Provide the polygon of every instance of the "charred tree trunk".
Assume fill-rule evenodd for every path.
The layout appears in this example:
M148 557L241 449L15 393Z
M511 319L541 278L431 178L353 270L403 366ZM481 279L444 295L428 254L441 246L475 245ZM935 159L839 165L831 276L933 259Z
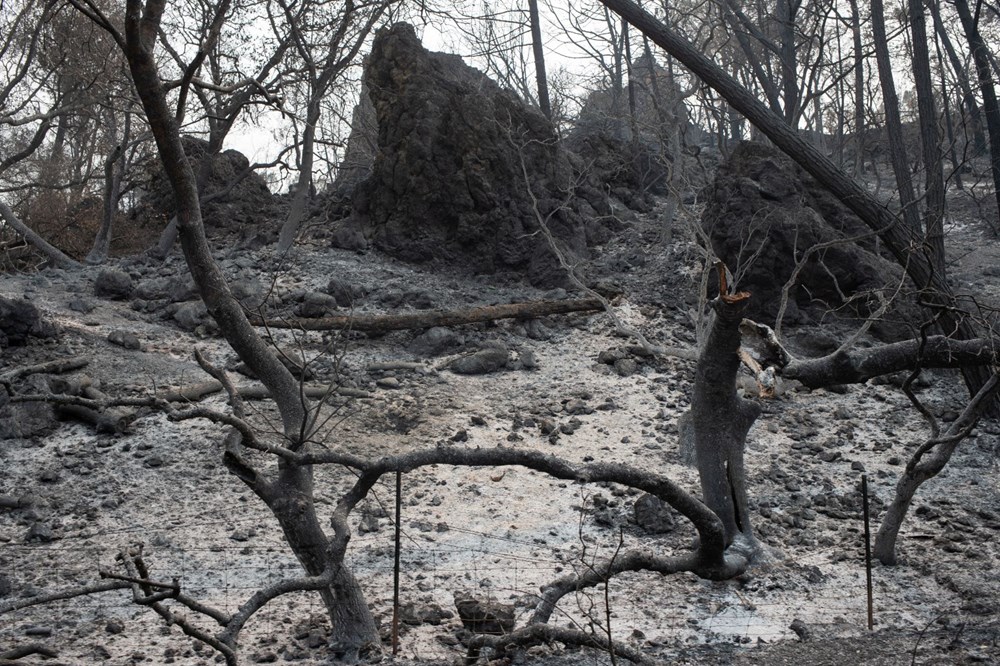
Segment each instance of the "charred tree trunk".
M872 24L875 52L884 103L883 106L890 159L896 183L902 217L905 223L914 234L919 235L922 230L916 205L916 198L910 173L902 127L899 104L889 52L882 0L873 0L871 4Z
M310 101L302 140L301 157L299 168L299 177L296 182L296 189L289 210L288 216L281 228L277 248L277 253L282 254L290 250L295 241L302 224L305 221L312 188L312 176L315 148L315 139L316 127L320 118L320 100L313 91L313 97Z
M270 391L280 412L286 448L298 452L308 447L307 403L299 394L299 383L256 332L247 319L240 304L233 296L221 270L214 260L204 232L196 179L182 147L176 119L168 107L152 51L166 0L127 0L124 48L131 73L176 200L179 239L191 274L208 309L231 347ZM331 554L326 551L328 542L315 515L312 466L284 464L274 482L268 482L240 460L234 446L227 446L226 466L265 500L278 520L294 552L308 572L325 570ZM356 652L368 644L379 645L379 637L356 582L341 564L341 568L329 589L322 592L333 627L342 634L336 638L353 644L342 648L344 652ZM224 12L228 2L224 2L218 10Z
M746 435L759 414L759 406L736 396L736 375L741 363L738 353L741 339L739 327L749 303L750 294L745 292L727 296L723 279L720 297L712 303L716 315L698 362L691 413L697 464L705 503L721 518L725 529L727 546L731 546L740 535L752 546L753 534L750 522L744 460Z
M125 126L121 142L107 158L104 169L105 181L105 189L103 206L102 221L93 246L86 259L88 264L102 264L107 258L110 250L111 238L115 214L121 193L121 185L126 166L126 146L129 139L131 114L126 110ZM113 111L110 119L115 120Z
M959 15L976 67L983 100L983 106L989 139L991 170L998 207L998 214L1000 214L1000 101L998 101L994 82L989 50L970 11L967 0L955 0L954 4ZM1000 222L994 221L992 225L994 232L1000 234Z
M917 99L922 153L925 172L925 191L924 234L931 249L935 272L946 278L946 264L943 227L945 207L945 193L942 166L941 141L938 125L938 116L935 108L933 85L931 75L929 50L923 4L922 0L908 0L908 9L912 38L912 61Z
M547 118L552 119L552 112L547 80L539 13L537 0L528 0L529 18L532 41L533 57L535 66L537 90L539 107Z

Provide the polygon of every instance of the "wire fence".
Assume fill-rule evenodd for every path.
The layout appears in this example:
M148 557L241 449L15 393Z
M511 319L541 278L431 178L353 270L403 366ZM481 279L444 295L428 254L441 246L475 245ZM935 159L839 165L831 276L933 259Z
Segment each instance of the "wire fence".
M854 543L792 553L746 579L715 584L686 575L665 577L638 572L613 578L606 596L602 586L564 598L551 621L604 632L609 621L614 637L644 645L690 645L713 641L752 643L793 639L805 632L830 638L860 634L868 628L862 544ZM78 532L49 543L0 543L0 561L11 574L14 595L38 594L93 582L100 571L119 571L114 560L122 545L143 540L154 581L178 580L187 595L232 613L256 591L272 583L303 574L300 566L274 529L258 532L260 515L212 520L196 515L175 515L168 525L144 525ZM539 586L615 552L617 535L606 529L581 530L578 542L561 542L546 533L516 535L474 526L404 520L400 545L401 603L453 611L455 596L468 595L515 606L523 623L538 598ZM0 615L0 644L46 625L56 634L74 622L134 621L144 615L144 632L160 621L138 605L122 589ZM905 576L876 574L875 628L917 632L941 615L958 611L959 599L930 589L918 594ZM358 575L375 614L387 625L393 605L394 530L384 528L353 536L348 561ZM259 614L245 631L257 635L287 635L291 624L324 614L322 603L317 594L300 593ZM400 640L402 654L435 659L454 658L462 649L439 636L453 635L460 624L453 618L442 625L411 628Z

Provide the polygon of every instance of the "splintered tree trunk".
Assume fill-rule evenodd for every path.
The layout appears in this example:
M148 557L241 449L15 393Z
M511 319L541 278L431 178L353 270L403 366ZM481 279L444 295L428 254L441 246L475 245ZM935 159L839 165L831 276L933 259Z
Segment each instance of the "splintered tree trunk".
M691 412L697 464L705 503L720 517L725 527L727 547L732 544L738 535L742 535L750 545L754 542L749 516L744 460L745 441L747 433L759 414L759 406L736 396L736 374L740 365L738 353L741 338L739 328L751 296L746 292L728 297L722 288L722 295L713 304L716 315L698 362Z

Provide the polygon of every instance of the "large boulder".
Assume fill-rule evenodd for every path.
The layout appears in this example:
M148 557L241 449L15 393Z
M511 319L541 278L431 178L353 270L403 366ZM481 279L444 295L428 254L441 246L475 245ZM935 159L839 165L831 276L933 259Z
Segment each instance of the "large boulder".
M593 205L601 205L597 196L590 203L572 195L584 192L574 188L574 172L568 153L558 144L554 127L540 111L527 105L456 56L425 51L411 26L399 23L378 33L367 61L365 79L378 128L377 147L369 176L353 190L353 215L349 226L362 232L373 245L394 257L413 262L441 261L462 268L488 273L508 269L523 272L536 284L559 283L563 273L536 221L536 212L549 220L547 226L571 260L585 257L589 239L600 239L606 232L595 220Z
M262 225L274 226L273 221L277 213L277 203L264 178L257 172L247 172L250 166L248 158L239 151L231 149L222 151L211 157L208 175L202 193L203 198L207 199L202 206L202 216L207 227L241 232L248 228L256 228ZM169 219L174 215L175 207L172 188L160 164L158 160L149 168L145 194L136 213L139 218L158 217ZM186 156L191 164L196 177L200 176L201 166L209 147L208 141L185 135L182 140ZM212 196L222 192L226 192L220 196Z
M902 282L902 268L876 253L875 239L868 228L847 208L775 147L753 142L742 142L719 168L713 184L708 187L702 225L711 240L714 251L738 278L738 288L753 293L751 317L773 322L778 311L782 286L793 276L797 262L805 259L790 294L786 323L796 323L800 311L811 309L818 314L846 305L852 316L867 316L878 306L877 291L889 296ZM886 338L903 333L882 323L881 331ZM807 249L826 243L825 248L807 255ZM895 314L907 318L905 308Z

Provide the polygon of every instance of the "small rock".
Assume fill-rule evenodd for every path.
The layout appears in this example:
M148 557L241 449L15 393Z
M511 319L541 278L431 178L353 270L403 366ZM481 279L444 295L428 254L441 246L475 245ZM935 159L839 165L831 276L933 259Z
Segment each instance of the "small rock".
M799 638L802 642L808 640L810 636L810 631L803 620L795 618L789 627Z
M638 525L651 534L661 534L670 532L676 529L671 507L655 496L647 493L643 495L634 503L634 516Z
M68 304L69 309L79 313L88 314L94 310L96 306L93 302L83 298L73 298Z
M35 522L27 532L24 539L25 543L46 543L54 541L56 538L52 528L45 524L40 522Z
M251 529L239 528L234 531L230 536L230 539L237 542L245 542L250 540L255 535L255 531Z
M520 361L521 367L527 370L532 370L538 368L538 361L533 351L525 349L518 351L518 360Z
M514 628L514 606L488 601L480 601L468 596L456 597L455 601L459 616L466 629L475 634L501 635L510 633Z
M464 429L459 429L450 439L450 441L457 442L464 442L468 441L469 437L468 431Z
M110 634L114 634L115 635L123 633L125 629L124 623L117 619L113 619L108 621L105 627L105 631Z
M624 377L630 376L636 372L638 368L638 364L634 359L628 358L623 358L615 361L613 365L615 371L619 376Z
M505 367L510 356L506 349L491 348L483 349L468 356L458 358L450 363L449 368L454 372L458 374L477 375L495 372Z
M386 389L399 389L402 385L399 379L395 377L390 376L381 378L376 381L376 385L381 388Z
M188 331L193 331L203 324L208 317L208 313L207 308L201 300L185 302L179 306L173 315L173 319L184 329Z
M335 299L336 303L339 307L350 308L357 304L365 294L364 290L349 284L343 280L338 278L334 278L329 281L325 291Z
M544 341L551 339L553 335L552 331L545 326L539 319L530 319L525 324L525 333L530 339Z
M307 292L302 301L297 307L295 311L298 316L306 318L319 318L327 316L337 309L337 299L330 295L320 292Z
M444 327L432 327L412 340L406 349L411 353L420 356L431 357L439 355L450 349L457 347L462 344L462 338L452 330Z
M117 300L124 300L128 298L134 289L134 283L131 277L126 273L120 270L114 269L102 269L95 280L94 292L95 296Z
M256 654L253 658L254 663L275 663L278 661L278 657L276 653L272 651L268 650Z
M110 332L107 340L111 343L129 350L138 350L142 347L137 334L130 332L117 329Z

